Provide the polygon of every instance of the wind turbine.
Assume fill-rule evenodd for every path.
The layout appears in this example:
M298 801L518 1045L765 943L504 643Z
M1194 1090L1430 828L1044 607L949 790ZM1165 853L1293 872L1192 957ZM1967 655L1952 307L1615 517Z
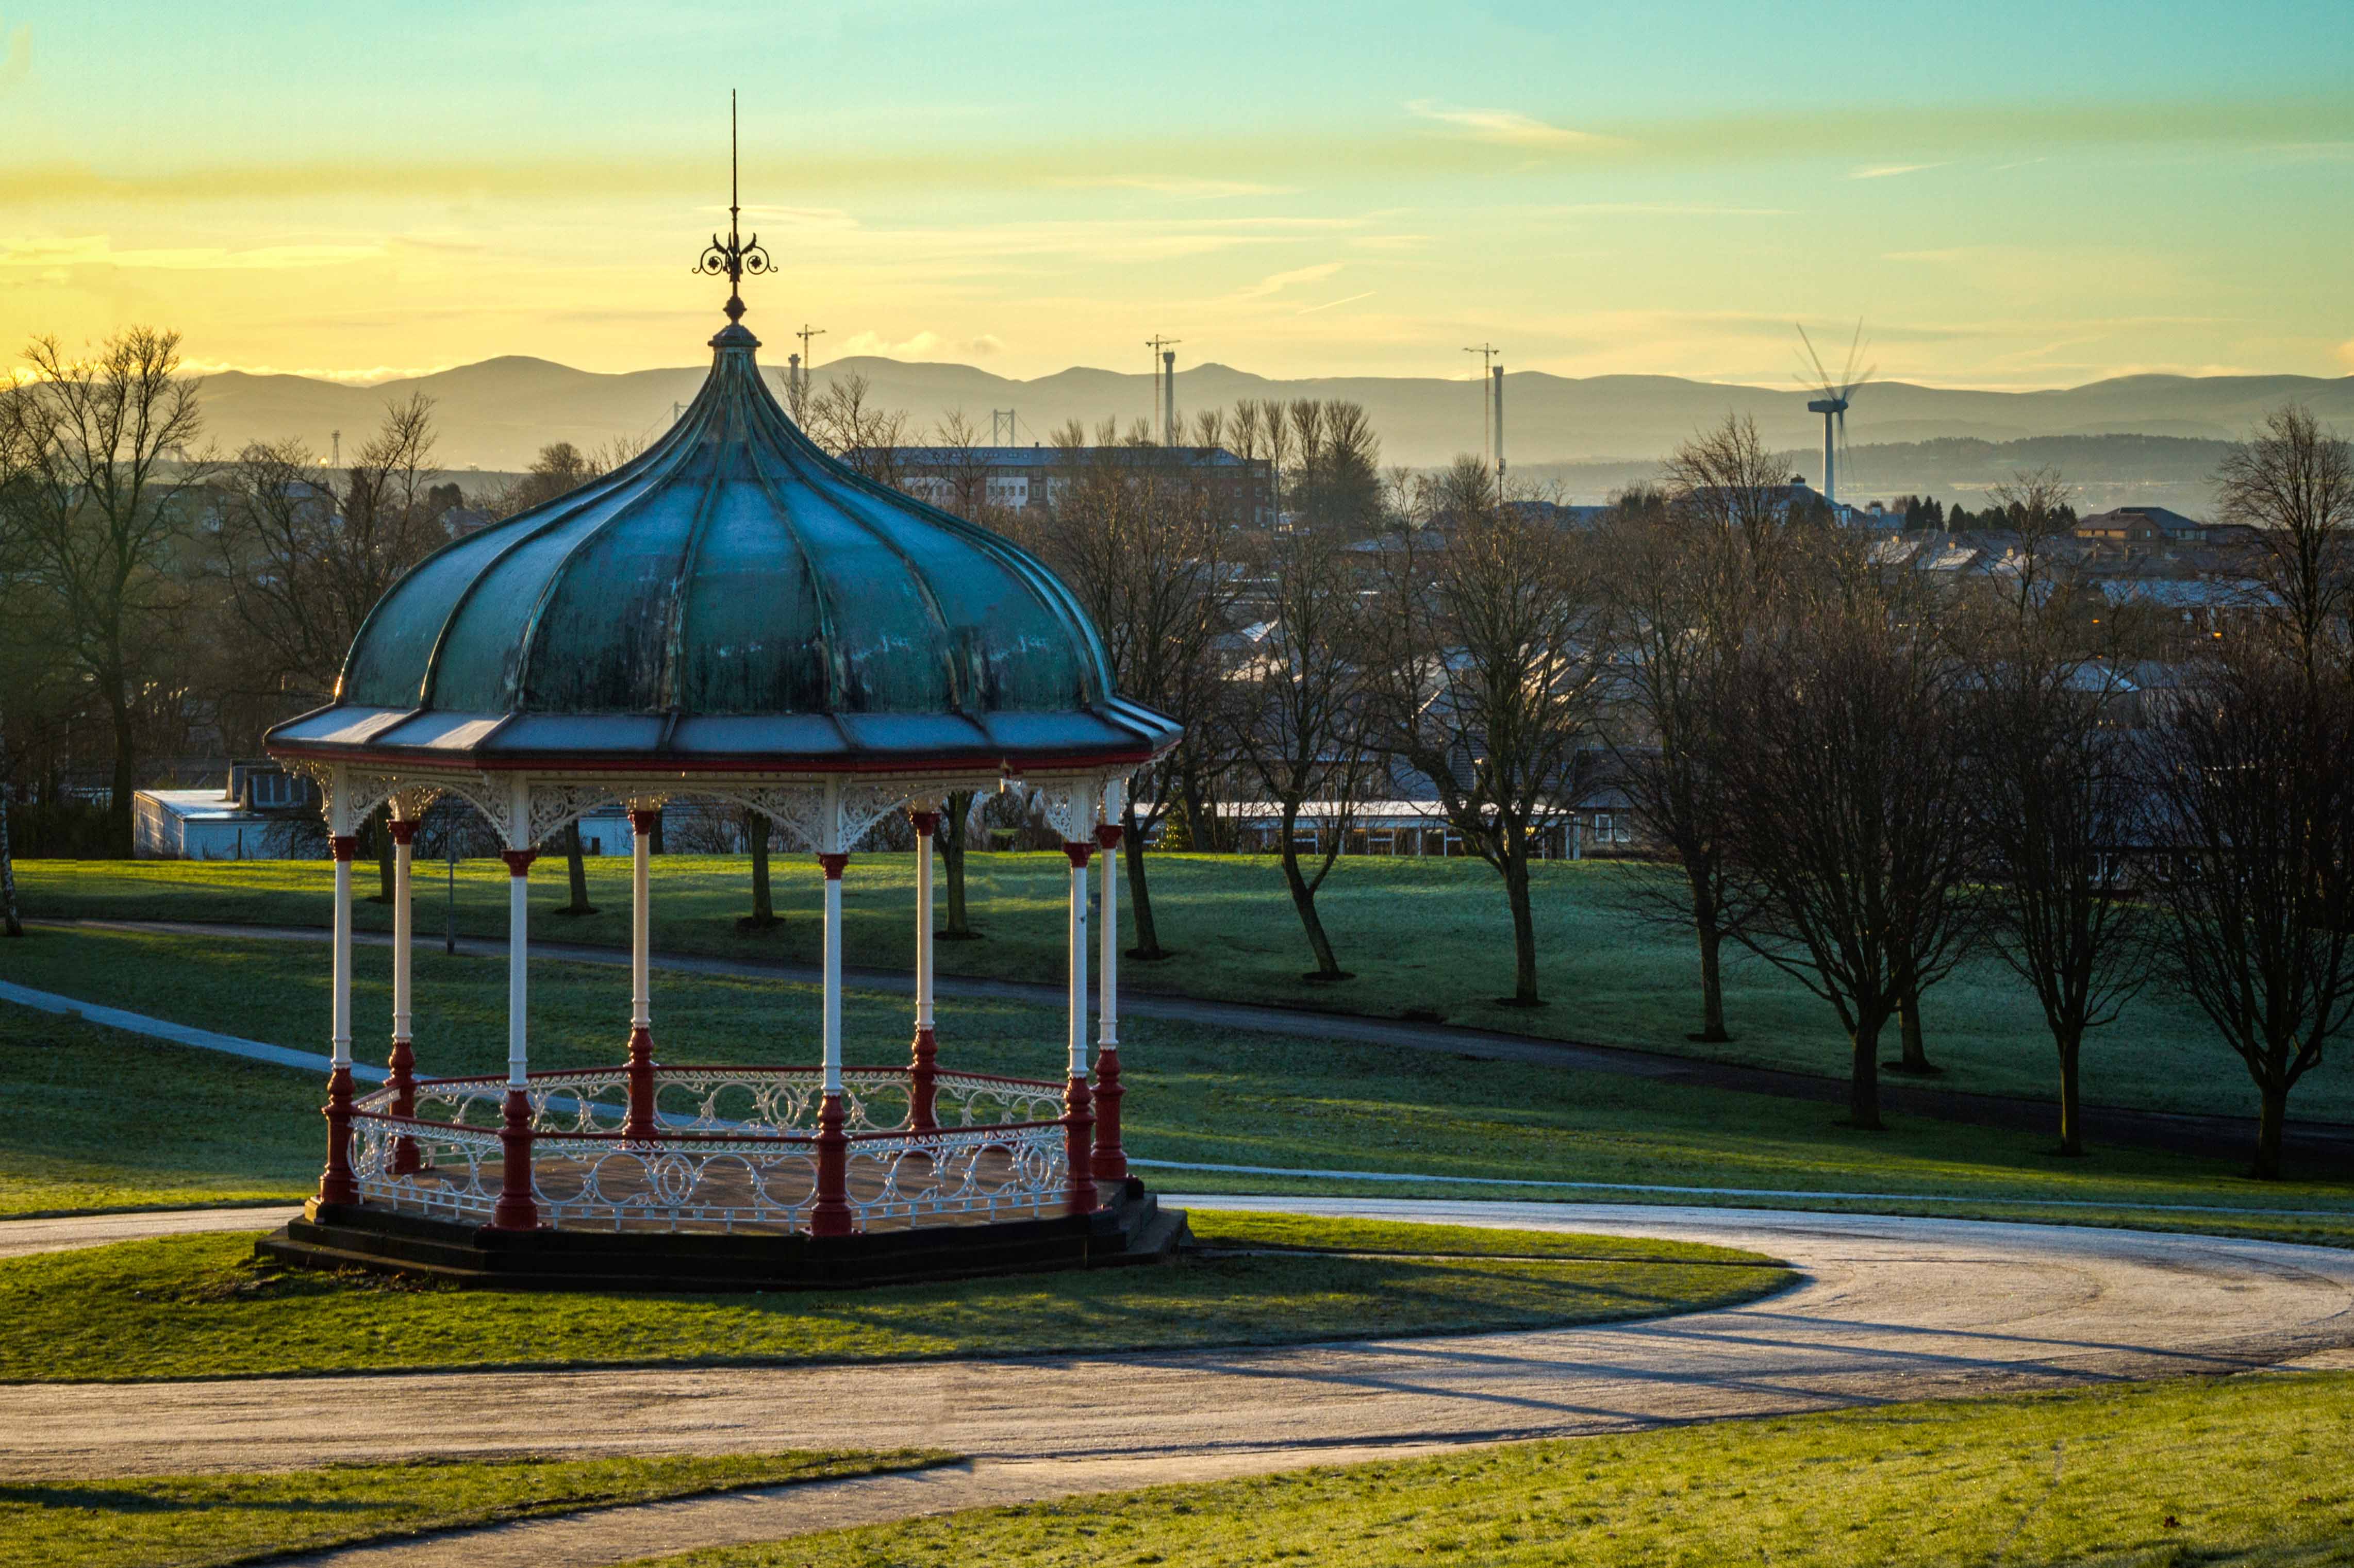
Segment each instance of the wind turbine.
M1808 412L1821 414L1825 419L1823 493L1827 503L1837 506L1836 453L1845 450L1844 419L1853 393L1871 379L1875 367L1856 370L1861 353L1861 324L1859 321L1841 374L1834 380L1824 366L1802 323L1797 325L1814 373L1814 383L1823 395L1807 403Z

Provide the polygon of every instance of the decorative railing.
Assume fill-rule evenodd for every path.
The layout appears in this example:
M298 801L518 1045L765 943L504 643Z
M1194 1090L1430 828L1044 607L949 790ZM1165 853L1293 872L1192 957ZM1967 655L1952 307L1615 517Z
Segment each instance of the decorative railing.
M817 1199L822 1078L818 1068L684 1066L654 1069L652 1138L628 1134L629 1075L623 1067L528 1074L532 1189L543 1223L568 1228L808 1232ZM854 1231L934 1220L1023 1218L1064 1212L1070 1192L1068 1144L1060 1085L946 1070L932 1075L933 1128L912 1127L913 1077L908 1069L858 1068L843 1072L846 1201ZM395 1113L396 1086L378 1087L353 1102L350 1160L363 1202L424 1214L489 1224L504 1184L504 1076L418 1080L410 1115Z

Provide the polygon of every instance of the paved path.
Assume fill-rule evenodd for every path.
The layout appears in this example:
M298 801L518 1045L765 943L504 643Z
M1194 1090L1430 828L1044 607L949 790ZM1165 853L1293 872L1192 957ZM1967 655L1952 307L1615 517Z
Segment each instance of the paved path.
M1500 1032L1258 1004L1209 1001L1139 990L1131 974L1119 994L1122 1016L1531 1063L1837 1105L1847 1103L1846 1079L1711 1061L1634 1048L1544 1040ZM2085 1130L2094 1142L2236 1160L2247 1157L2255 1131L2253 1119L2088 1106L2082 1108ZM2056 1106L2047 1100L1927 1086L1882 1076L1881 1100L1889 1112L2040 1132L2055 1130ZM175 921L83 920L59 923L97 928L326 943L326 928ZM2292 1120L2283 1133L2290 1154L2308 1168L2354 1169L2354 1125ZM669 971L818 983L821 974L814 965L656 953L653 966ZM1009 1000L1060 1009L1066 1001L1062 985L938 975L935 986L942 997ZM622 948L534 938L535 957L626 967L629 953ZM911 994L912 980L904 972L851 967L844 973L855 988ZM472 956L504 957L504 940L461 936L457 951ZM386 932L358 932L358 943L389 945Z
M963 1506L1508 1438L1626 1430L1644 1425L2075 1383L2341 1361L2354 1346L2354 1253L2192 1236L1953 1221L1659 1207L1284 1198L1180 1198L1185 1203L1661 1235L1752 1247L1788 1258L1806 1277L1794 1289L1740 1308L1611 1327L1250 1350L1034 1358L862 1367L395 1375L129 1385L0 1387L0 1474L58 1478L280 1466L422 1453L746 1451L794 1446L935 1446L973 1456L971 1466L935 1475L630 1510L328 1558L383 1563L603 1564L652 1552Z

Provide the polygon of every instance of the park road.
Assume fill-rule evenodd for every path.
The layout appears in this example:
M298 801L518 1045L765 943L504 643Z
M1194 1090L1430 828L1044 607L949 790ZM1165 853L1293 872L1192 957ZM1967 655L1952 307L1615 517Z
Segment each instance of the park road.
M27 1479L270 1467L422 1454L743 1451L806 1446L948 1447L975 1463L935 1477L828 1484L818 1497L784 1492L472 1532L467 1560L572 1563L608 1563L661 1549L995 1502L1507 1438L1620 1431L1648 1425L2144 1377L2354 1362L2354 1253L2189 1235L1943 1220L1676 1207L1308 1198L1175 1199L1177 1203L1672 1237L1755 1249L1786 1258L1804 1275L1799 1286L1742 1308L1606 1327L1289 1347L810 1368L413 1374L94 1386L0 1387L0 1473ZM440 1560L387 1547L334 1559L417 1564Z

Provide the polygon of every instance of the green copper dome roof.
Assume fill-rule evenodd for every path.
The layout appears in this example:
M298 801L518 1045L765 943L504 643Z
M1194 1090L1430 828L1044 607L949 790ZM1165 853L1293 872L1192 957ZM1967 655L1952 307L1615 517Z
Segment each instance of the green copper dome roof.
M1175 742L1174 723L1117 696L1103 641L1070 590L1038 560L995 534L867 480L824 454L798 430L762 382L753 334L733 323L713 337L714 367L694 403L658 444L614 473L447 546L408 573L377 604L352 644L334 706L273 730L271 749L317 755L426 756L476 763L624 759L866 766L920 761L1140 760Z

